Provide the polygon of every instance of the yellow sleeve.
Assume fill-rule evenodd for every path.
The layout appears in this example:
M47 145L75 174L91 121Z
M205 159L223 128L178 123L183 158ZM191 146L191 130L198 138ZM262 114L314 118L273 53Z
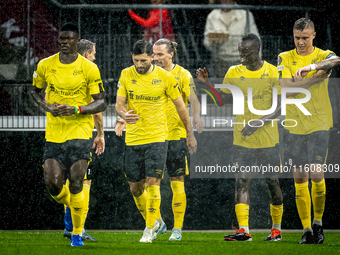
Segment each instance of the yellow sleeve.
M277 68L279 75L279 79L284 78L288 78L293 79L291 78L295 75L293 73L292 75L287 59L287 57L281 54L280 54L278 58L278 64Z
M123 97L127 98L125 97L127 97L127 93L125 85L125 81L123 73L124 72L124 70L121 74L119 81L117 87L118 85L118 88L117 95Z
M169 77L166 89L166 94L172 99L170 100L174 100L180 97L181 95L181 91L178 84L176 79L175 78L171 73L169 76Z
M44 61L40 61L38 64L36 71L33 74L33 86L37 87L38 88L42 89L44 88L46 84L45 73L45 69L44 64L43 66Z
M100 72L97 66L95 66L91 68L88 74L88 84L90 95L99 94L97 93L102 93L105 91L103 85L103 81L102 83Z

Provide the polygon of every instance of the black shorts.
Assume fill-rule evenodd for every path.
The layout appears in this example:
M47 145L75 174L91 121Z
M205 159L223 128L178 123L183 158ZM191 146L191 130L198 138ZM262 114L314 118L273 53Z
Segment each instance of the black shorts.
M280 168L281 162L279 146L264 148L248 148L240 146L234 145L233 144L232 161L234 166L239 170L238 172L239 174L235 177L246 178L255 177L259 177L258 171L258 169L262 169L264 165L264 167L270 167L278 169ZM277 176L273 174L273 170L272 172L261 176L260 177L267 178L277 178Z
M310 134L305 135L291 134L288 130L284 130L284 160L285 164L300 166L300 165L304 166L306 164L325 164L326 162L328 150L329 140L329 131L317 131Z
M153 177L161 179L163 178L166 159L167 153L167 142L159 142L155 143L140 145L125 146L125 174L129 182L138 182L148 177Z
M62 143L45 142L44 153L44 161L51 158L57 160L64 171L70 169L73 164L82 159L89 161L91 161L91 152L92 140L78 139L70 140Z
M188 152L187 141L184 137L179 140L174 140L168 141L168 150L167 155L166 166L168 173L170 177L178 177L189 174L188 163L189 154Z

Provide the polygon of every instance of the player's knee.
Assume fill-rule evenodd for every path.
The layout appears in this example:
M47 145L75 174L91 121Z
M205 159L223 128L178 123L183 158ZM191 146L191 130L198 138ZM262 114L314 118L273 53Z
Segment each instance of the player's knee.
M247 190L249 187L250 179L244 178L237 178L236 181L236 191L238 191Z
M72 194L76 194L82 191L83 187L83 179L79 178L77 179L70 180L69 187L69 189Z
M268 187L268 188L272 188L279 187L279 182L278 178L266 178L266 183Z
M129 183L130 187L130 190L132 194L134 197L138 197L141 196L144 191L144 189L142 189L141 185L138 183Z

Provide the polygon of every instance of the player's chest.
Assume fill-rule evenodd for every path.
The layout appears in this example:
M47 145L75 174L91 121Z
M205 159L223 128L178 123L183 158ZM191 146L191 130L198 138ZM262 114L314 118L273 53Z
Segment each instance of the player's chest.
M324 60L319 57L319 56L315 56L315 57L308 58L290 59L289 64L290 69L292 74L295 74L298 69L308 65L316 63L321 61Z
M134 102L145 103L158 103L165 100L166 98L165 88L164 84L160 83L159 81L159 84L156 80L144 82L142 81L132 80L131 82L127 84L128 101L129 100Z
M80 87L84 87L86 85L86 81L83 69L75 67L76 68L59 68L52 66L47 70L46 76L46 80L48 84L51 84L56 87L62 89L66 90L70 90L79 89Z

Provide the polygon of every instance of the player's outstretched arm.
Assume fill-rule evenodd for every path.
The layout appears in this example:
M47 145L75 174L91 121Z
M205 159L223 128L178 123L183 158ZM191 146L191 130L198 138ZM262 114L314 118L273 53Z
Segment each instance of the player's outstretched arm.
M117 112L122 119L128 124L136 124L139 119L139 118L138 114L133 114L134 110L131 110L127 111L125 107L126 99L127 98L123 97L117 95L116 103L115 107Z
M49 112L55 117L59 116L59 112L57 108L58 104L57 103L49 104L46 101L44 97L41 93L42 89L35 87L34 86L31 90L31 95L36 103L42 108L46 111Z
M246 136L250 136L251 135L257 130L263 126L266 125L272 125L272 121L275 121L276 118L281 115L281 97L282 96L278 95L277 100L277 107L275 111L271 114L265 116L257 120L255 120L251 121L251 127L248 123L241 131L242 135Z
M187 144L189 151L191 151L190 146L190 137L191 131L190 118L188 112L186 108L182 97L181 96L176 99L172 100L175 106L179 116L183 123L185 127L187 134Z
M306 66L302 68L298 69L294 76L294 79L297 80L306 76L310 71L317 70L321 70L328 71L335 67L335 66L340 65L340 57L332 57L332 58L324 60L320 62Z

